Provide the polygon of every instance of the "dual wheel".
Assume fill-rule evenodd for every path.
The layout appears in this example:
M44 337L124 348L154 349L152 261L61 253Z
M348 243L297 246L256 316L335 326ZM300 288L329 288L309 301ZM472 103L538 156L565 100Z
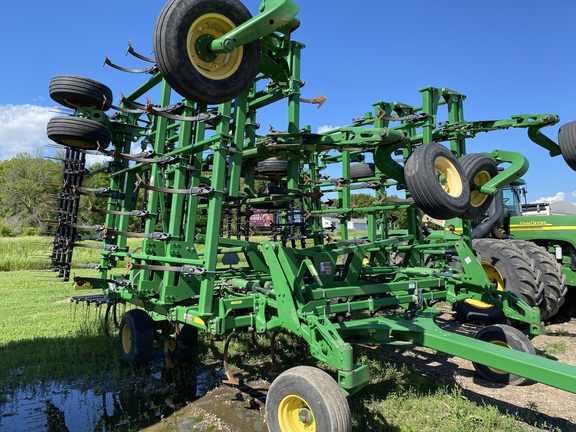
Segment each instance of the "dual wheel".
M473 241L473 249L480 257L482 266L489 280L496 285L498 290L512 292L530 306L539 308L542 321L551 318L558 312L564 301L567 290L562 270L552 255L543 248L531 242L505 239L478 239ZM456 319L484 324L508 323L516 325L521 323L508 320L499 308L488 303L475 300L465 300L454 304Z
M429 143L416 148L406 161L404 171L407 186L415 202L423 212L434 218L441 219L448 219L456 217L467 219L474 219L480 217L486 212L494 197L479 192L478 188L486 183L497 175L497 164L489 157L482 154L471 154L465 155L458 159L445 147L437 143Z
M91 79L74 75L57 75L50 81L49 92L52 99L64 106L75 110L82 109L90 110L92 118L73 116L60 116L51 118L47 125L47 134L49 139L61 145L84 150L94 150L100 148L106 148L112 140L112 134L109 128L103 123L104 115L100 112L110 109L113 100L112 91L105 85Z

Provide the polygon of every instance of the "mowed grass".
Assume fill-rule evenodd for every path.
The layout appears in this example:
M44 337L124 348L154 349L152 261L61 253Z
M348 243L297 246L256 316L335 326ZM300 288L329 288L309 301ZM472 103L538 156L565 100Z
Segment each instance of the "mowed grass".
M69 299L75 295L88 293L76 289L72 282L60 282L51 271L16 270L0 272L0 402L3 392L32 383L57 381L101 388L110 384L131 387L135 381L152 380L148 368L128 368L121 360L117 335L108 340L103 337L102 328L104 309L70 303ZM360 348L356 350L358 364L369 364L372 376L370 384L349 399L355 431L447 431L512 432L530 430L562 430L554 427L534 426L534 420L509 414L504 409L474 401L467 392L454 383L429 379L404 360L389 354L394 348L377 351ZM253 379L261 378L270 382L277 376L270 359L269 336L257 336L263 350L253 350L250 335L239 335L233 339L230 348L230 363L234 370ZM276 344L276 363L284 369L301 364L307 364L326 368L324 364L316 362L309 354L308 347L297 338L284 331L279 334ZM27 255L13 250L16 246L36 254L37 237L2 240L0 251L0 262L10 262L16 268L26 267ZM211 351L207 335L201 334L199 361L221 370L221 359ZM73 261L97 262L98 252L88 251L92 254ZM79 275L96 274L84 269L77 269ZM224 341L215 343L221 355Z

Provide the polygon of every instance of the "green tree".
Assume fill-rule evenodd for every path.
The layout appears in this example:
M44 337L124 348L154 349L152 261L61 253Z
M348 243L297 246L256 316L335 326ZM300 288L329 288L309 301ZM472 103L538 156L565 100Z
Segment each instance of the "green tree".
M392 210L387 212L387 217L390 230L391 229L402 229L407 227L407 215L406 210ZM351 200L352 204L360 208L372 207L377 200L374 196L364 193L351 194ZM366 217L366 212L359 211L355 213L355 217L360 217L358 218ZM390 195L387 199L393 200L399 198L395 195Z
M33 156L27 153L20 153L11 159L0 162L0 220L4 226L8 226L13 234L21 234L29 227L38 228L45 230L54 213L54 208L56 204L56 195L60 189L61 179L61 167L56 161L43 158L39 153Z

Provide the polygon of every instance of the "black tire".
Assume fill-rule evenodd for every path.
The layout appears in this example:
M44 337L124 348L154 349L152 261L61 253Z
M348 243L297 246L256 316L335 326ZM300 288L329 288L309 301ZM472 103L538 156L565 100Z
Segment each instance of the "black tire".
M423 212L434 218L441 219L448 219L459 216L468 209L470 190L462 169L456 157L445 147L437 143L423 144L413 151L405 163L404 172L407 186L415 202Z
M174 333L174 328L171 324L170 328L165 331L164 352L169 359L181 362L188 362L193 360L196 358L198 350L198 329L190 325L179 325L179 333Z
M105 149L109 144L112 138L112 134L109 128L104 124L88 119L73 116L63 117L58 116L50 119L47 125L47 132L48 138L57 143L66 146L79 149L93 150L99 148Z
M286 160L279 159L272 157L274 158L269 158L257 163L256 172L261 175L274 175L274 176L287 174L287 168L288 164Z
M375 163L360 163L351 165L350 166L350 179L370 178L375 176Z
M531 354L536 356L536 350L526 335L517 329L506 325L499 324L485 327L478 332L473 338L502 346L515 350ZM474 367L479 375L483 378L491 381L513 385L522 385L532 380L526 378L473 362Z
M153 47L158 68L170 86L181 95L193 101L208 104L222 103L233 99L249 88L258 72L260 60L260 40L255 41L238 48L229 54L213 54L204 48L214 39L219 37L251 18L251 14L239 0L171 0L164 6L157 19L154 31ZM191 47L187 46L189 38Z
M535 272L533 265L523 252L508 241L497 239L475 239L473 243L473 250L480 255L480 260L489 280L498 284L498 289L514 293L531 307L537 306L542 297L538 298L540 288L537 282L538 276ZM456 313L456 319L486 325L503 323L504 314L498 307L484 302L473 300L465 300L454 304L453 309ZM522 325L518 322L507 320L510 325Z
M111 107L113 100L113 93L109 87L94 80L80 76L72 75L59 75L52 78L49 85L49 93L51 98L58 103L69 108L75 109L81 106L88 109L96 109L106 111Z
M122 358L129 364L137 365L147 363L151 358L153 351L153 329L151 317L144 310L138 309L133 309L124 313L120 324L119 333L120 346Z
M464 219L475 219L484 215L488 209L494 198L495 197L481 193L475 189L483 185L493 178L498 174L498 169L496 164L493 159L483 154L477 153L463 155L459 160L470 189L470 194L469 205L466 211L460 217Z
M265 408L267 426L270 432L279 432L304 430L304 426L314 426L315 432L348 432L352 430L350 409L347 400L343 391L332 377L325 372L317 368L306 366L298 366L285 371L274 380L268 392ZM308 417L309 423L293 413L301 408L300 415L305 417L306 409L312 413Z
M512 243L526 254L533 262L534 266L537 270L536 274L537 278L537 283L542 291L542 300L539 306L542 320L546 320L557 314L563 302L563 299L566 292L565 277L562 273L558 271L557 261L547 250L529 241L513 240Z
M576 171L576 121L572 121L561 126L559 130L558 137L558 141L562 155L567 164L574 170Z

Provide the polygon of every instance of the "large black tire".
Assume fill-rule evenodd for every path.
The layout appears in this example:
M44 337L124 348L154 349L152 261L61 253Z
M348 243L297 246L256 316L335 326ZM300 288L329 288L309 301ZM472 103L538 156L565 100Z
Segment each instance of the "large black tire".
M272 157L259 162L256 167L256 172L261 175L273 175L271 176L286 175L287 173L287 161L279 159Z
M80 149L93 150L99 148L105 149L109 144L112 138L112 134L109 128L103 124L92 120L79 117L68 116L68 117L57 116L50 119L47 125L47 134L49 139L59 144L74 148Z
M534 355L536 355L535 348L525 334L515 328L505 325L493 325L485 327L478 332L473 338L481 340L497 345ZM496 382L512 385L520 385L531 381L523 377L500 370L476 363L473 363L474 367L479 375L485 379Z
M350 166L350 179L370 178L375 176L375 163L360 163L351 165Z
M423 212L436 219L449 219L459 216L467 210L469 205L470 189L458 160L448 149L437 143L423 144L414 151L405 162L404 173L407 186L415 202Z
M89 109L96 109L106 111L111 107L113 100L113 94L111 89L105 85L91 79L80 76L72 75L59 75L52 78L49 85L49 93L51 98L58 103L69 108L75 109L79 107L83 107Z
M318 432L348 432L352 430L350 409L344 392L330 375L317 368L306 366L298 366L285 371L275 379L269 389L265 407L267 426L270 432L281 432L303 430L314 430Z
M222 103L233 99L249 88L258 72L260 60L260 40L255 41L235 49L232 53L214 54L207 49L211 41L221 36L251 18L251 14L239 0L171 0L164 7L158 17L154 31L153 48L159 70L170 86L181 95L193 101L208 104Z
M477 153L473 153L462 156L459 160L470 189L470 196L469 205L466 211L460 217L464 219L475 219L484 215L492 202L494 197L479 192L476 188L485 184L498 174L498 169L496 164L493 159L483 154Z
M537 281L539 276L535 270L531 261L524 253L508 241L497 239L477 239L473 241L473 250L479 254L482 265L490 281L497 284L497 289L514 293L531 307L537 306L542 300L541 288ZM496 306L476 300L465 300L454 304L453 308L456 313L456 320L472 322L487 325L508 322L513 325L521 325L514 321L507 321L501 310Z
M576 171L576 121L572 121L561 126L559 130L558 137L558 141L562 155L566 162L572 169Z
M563 302L566 292L565 277L562 272L558 268L558 264L555 258L545 249L529 241L512 240L513 244L524 252L533 262L534 266L537 270L536 274L537 278L537 283L542 291L542 301L539 305L542 320L547 320L557 314Z
M143 309L132 309L123 314L119 329L119 339L122 358L129 364L137 365L147 363L151 358L153 351L153 330L152 321L149 315Z

